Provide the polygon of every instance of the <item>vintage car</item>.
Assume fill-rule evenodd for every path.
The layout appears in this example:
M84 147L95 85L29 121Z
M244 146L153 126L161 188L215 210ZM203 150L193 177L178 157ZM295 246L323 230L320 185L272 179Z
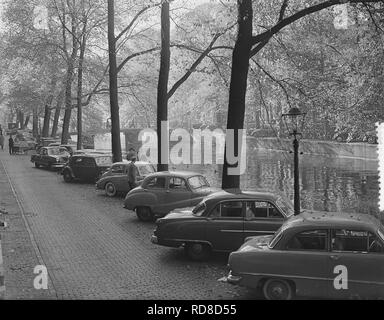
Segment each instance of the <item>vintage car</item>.
M164 216L172 210L176 208L180 208L193 206L197 204L207 195L217 190L216 188L212 188L204 176L198 173L177 171L173 172L166 171L152 174L145 178L140 186L130 191L126 196L124 202L125 209L136 211L137 217L143 221L150 221L154 220L155 216Z
M152 243L172 247L184 247L188 256L192 259L197 261L207 259L212 251L230 252L239 248L247 237L258 235L270 235L280 228L284 221L293 214L292 204L281 197L270 193L238 191L234 192L226 191L219 191L208 196L192 210L185 209L173 211L163 218L156 220L157 227L151 239Z
M112 164L112 157L108 155L100 154L81 154L79 155L74 155L70 157L68 162L62 170L61 173L63 176L65 182L72 182L75 180L89 181L96 182L101 176L105 172L109 169Z
M110 197L114 197L119 193L128 193L131 189L128 183L127 171L130 161L125 160L122 162L118 162L113 164L109 170L102 175L100 179L96 183L96 188L99 190L105 190L106 195ZM137 161L135 163L137 170L137 178L140 183L148 175L156 172L156 168L151 164L147 162Z
M339 298L343 299L352 298L372 298L376 299L384 297L384 228L374 216L360 214L318 213L305 212L291 218L276 232L274 236L254 237L245 242L237 251L230 254L229 261L230 274L227 279L229 283L261 290L266 298L278 300L291 299L295 296L322 298Z
M57 147L43 147L35 154L31 155L31 162L34 163L35 167L38 168L41 166L51 169L52 168L60 168L64 167L70 156L69 152L65 148Z

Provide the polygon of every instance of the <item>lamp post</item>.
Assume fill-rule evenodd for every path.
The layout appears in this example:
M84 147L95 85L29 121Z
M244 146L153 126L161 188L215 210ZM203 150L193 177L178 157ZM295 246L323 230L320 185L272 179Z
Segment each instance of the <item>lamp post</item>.
M293 137L294 159L294 214L296 215L300 214L300 194L299 171L299 140L302 136L302 131L304 124L306 113L301 112L298 108L292 107L288 113L282 115L282 119L288 131L289 135Z

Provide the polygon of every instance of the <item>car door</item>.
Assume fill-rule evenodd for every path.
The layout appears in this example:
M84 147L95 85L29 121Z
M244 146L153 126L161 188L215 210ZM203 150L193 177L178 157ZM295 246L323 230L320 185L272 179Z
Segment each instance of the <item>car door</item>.
M167 200L168 200L167 196L168 186L168 177L160 176L162 177L153 177L147 181L145 187L143 188L145 193L146 192L151 193L154 197L154 202L152 205L152 210L156 213L163 214L168 213L167 209L168 207Z
M76 178L82 178L83 164L84 157L77 157L73 159L71 168L73 173Z
M191 191L188 186L185 179L180 177L169 177L168 189L166 191L166 199L165 210L170 211L176 208L188 207L191 206Z
M50 162L49 160L50 158L49 154L48 149L44 149L41 157L41 161L44 166L49 166Z
M246 201L245 206L244 233L244 239L251 236L270 235L274 234L281 226L285 220L283 215L271 202L258 200L253 200L251 201Z
M97 170L97 168L95 160L93 157L84 157L82 163L82 168L80 177L84 180L91 180L95 178L98 173Z
M271 262L270 269L270 274L282 274L288 278L294 279L298 295L310 297L327 297L327 281L329 278L328 267L329 251L329 245L328 241L329 235L329 230L321 228L297 231L292 234L286 239L284 248L279 256L279 260L274 263Z
M211 243L213 250L222 251L233 251L238 249L243 243L244 203L243 201L229 200L227 201L222 201L215 206L208 215L206 226L206 234L207 240Z
M352 298L384 298L384 243L377 235L372 232L361 229L331 229L331 251L329 255L329 268L330 280L328 283L328 293L330 298L341 298L345 299Z
M111 174L108 179L108 180L114 184L116 188L119 192L121 191L128 192L129 190L128 177L126 173L125 175L124 166L121 164L116 164L111 167Z

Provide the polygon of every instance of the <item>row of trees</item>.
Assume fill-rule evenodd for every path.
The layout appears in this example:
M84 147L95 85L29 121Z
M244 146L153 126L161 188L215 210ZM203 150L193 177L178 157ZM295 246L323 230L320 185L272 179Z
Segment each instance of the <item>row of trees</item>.
M70 130L76 130L80 147L83 131L102 127L107 119L111 122L113 156L115 161L121 161L120 127L134 126L155 127L161 132L161 122L170 118L176 125L185 125L185 119L195 122L207 116L208 110L227 114L227 128L236 130L253 126L260 121L271 126L279 122L281 113L291 106L298 106L309 113L307 135L316 138L329 138L338 130L366 131L377 121L383 118L382 99L382 38L382 1L353 0L342 7L337 6L346 2L341 0L312 1L308 0L227 0L208 1L192 7L189 1L144 0L140 2L125 0L52 0L42 6L40 1L15 0L7 4L4 17L7 28L2 39L2 91L0 96L23 125L27 125L31 114L34 132L38 132L39 117L44 119L41 132L43 136L56 135L60 124L63 143L67 142ZM224 163L223 188L238 187L240 176L227 174L228 168L238 165ZM161 150L168 149L159 138L158 153L161 160ZM168 167L164 164L159 164L160 171ZM240 154L240 145L235 150Z

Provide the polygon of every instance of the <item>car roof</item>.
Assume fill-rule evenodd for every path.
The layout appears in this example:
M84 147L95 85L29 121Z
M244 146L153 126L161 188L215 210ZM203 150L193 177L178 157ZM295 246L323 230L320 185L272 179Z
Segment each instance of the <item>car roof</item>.
M381 225L380 221L373 216L368 214L351 213L329 212L304 211L298 215L290 218L285 224L287 228L306 227L337 228L345 229L350 228L356 229L359 228L369 229L373 230L377 230Z
M194 172L184 171L159 171L161 172L157 172L151 175L150 177L158 176L163 177L178 177L189 178L195 176L202 176L202 174Z
M260 199L270 201L276 201L277 197L279 196L269 192L248 191L244 191L239 189L228 189L226 190L221 190L213 193L207 196L205 199L207 201L215 200L216 201L220 200L247 199L253 200L256 199Z
M112 164L114 165L127 165L132 162L131 161L125 160L121 161L123 162L116 162ZM142 166L147 165L151 165L151 163L143 161L136 161L135 164L136 165Z
M76 154L72 156L73 158L84 157L90 157L94 158L101 157L110 157L112 156L108 154L104 154L88 153L84 153L82 154Z

